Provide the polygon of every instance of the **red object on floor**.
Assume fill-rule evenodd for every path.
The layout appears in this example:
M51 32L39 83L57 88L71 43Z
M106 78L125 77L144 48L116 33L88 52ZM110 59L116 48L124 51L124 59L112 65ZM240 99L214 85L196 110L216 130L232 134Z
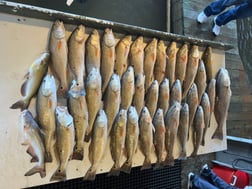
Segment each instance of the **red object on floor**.
M244 187L249 185L250 183L249 174L242 171L231 168L225 166L217 165L218 164L214 165L213 169L212 169L214 173L215 173L221 178L229 184L236 187L240 188L244 188Z

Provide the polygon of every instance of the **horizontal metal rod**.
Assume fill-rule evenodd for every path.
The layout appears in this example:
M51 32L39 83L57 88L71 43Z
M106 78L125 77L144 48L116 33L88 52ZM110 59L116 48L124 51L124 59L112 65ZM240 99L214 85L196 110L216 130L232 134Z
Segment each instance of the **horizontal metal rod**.
M137 35L141 35L145 37L155 37L167 41L175 41L179 43L187 43L196 45L204 47L209 46L213 48L224 50L229 50L234 47L230 44L229 44L207 40L190 37L175 34L146 28L115 22L99 19L89 17L70 13L63 12L55 10L38 7L30 5L23 4L6 1L0 1L0 12L9 14L35 18L39 19L43 19L51 21L55 21L57 19L61 19L64 23L73 24L82 24L88 27L99 29L112 28L116 32L126 34Z

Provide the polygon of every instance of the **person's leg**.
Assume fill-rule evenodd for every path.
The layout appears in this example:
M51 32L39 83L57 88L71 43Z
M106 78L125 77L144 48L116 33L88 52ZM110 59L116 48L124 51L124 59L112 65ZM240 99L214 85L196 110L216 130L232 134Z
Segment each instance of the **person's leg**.
M192 185L191 189L218 189L217 187L211 184L205 180L196 175L194 175L192 179Z
M247 17L252 16L252 3L245 3L240 5L239 5L233 8L228 10L221 14L216 17L215 21L218 26L221 26L226 24L232 20L243 18Z
M216 15L220 13L228 7L233 6L231 5L236 5L241 4L246 2L246 0L217 0L211 3L205 8L203 12L204 12L207 17L211 16L212 15Z
M219 188L220 189L238 189L238 188L231 186L228 184L218 176L210 169L208 168L206 168L202 170L200 176L202 177L210 183L215 186Z

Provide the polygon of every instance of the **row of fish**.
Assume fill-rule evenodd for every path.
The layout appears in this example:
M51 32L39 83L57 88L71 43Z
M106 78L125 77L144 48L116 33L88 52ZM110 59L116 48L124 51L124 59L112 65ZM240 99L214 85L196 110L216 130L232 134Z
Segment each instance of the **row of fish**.
M26 81L21 88L22 99L12 105L13 109L19 108L23 110L21 114L26 139L24 143L29 145L27 152L32 156L32 161L38 161L37 165L24 175L28 176L38 172L42 177L46 176L44 162L52 162L53 141L56 140L56 145L59 167L50 180L66 180L66 169L69 159L84 160L84 141L90 142L88 155L92 166L86 174L85 179L93 180L100 162L105 152L105 147L110 137L110 146L111 154L114 164L109 174L117 175L122 171L129 173L132 165L132 160L139 141L140 148L144 155L143 169L152 167L150 155L154 144L157 157L156 168L174 164L173 148L178 134L181 144L181 152L180 159L185 159L187 155L186 144L189 138L190 127L193 131L194 151L192 155L196 155L200 144L205 145L206 130L210 125L211 113L214 112L218 126L213 138L223 139L223 129L226 119L231 95L230 80L226 69L221 68L216 77L213 75L211 57L211 47L207 48L200 60L198 46L193 45L189 51L186 43L178 51L176 42L171 42L167 50L165 43L161 40L153 38L146 46L141 35L132 42L132 37L128 35L116 42L112 29L106 29L101 43L98 30L93 30L86 41L85 34L85 27L80 25L73 31L67 43L64 25L59 21L55 21L50 34L49 53L44 53L30 66L29 71L26 75ZM28 109L31 100L36 94L36 112L37 116L35 121ZM127 151L127 159L121 168L120 163L122 155L122 149L124 145ZM59 100L64 98L64 103Z

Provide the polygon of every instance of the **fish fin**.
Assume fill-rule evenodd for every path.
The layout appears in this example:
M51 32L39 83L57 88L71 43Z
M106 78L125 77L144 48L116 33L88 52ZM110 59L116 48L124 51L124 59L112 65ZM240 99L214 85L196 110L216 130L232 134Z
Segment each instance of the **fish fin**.
M116 168L114 164L107 176L119 176L120 174L120 168Z
M22 96L25 96L26 94L26 90L27 80L22 84L21 88L21 92L20 90ZM29 73L28 73L23 77L26 78L28 79Z
M93 170L93 172L91 167L87 172L83 179L84 180L94 181L96 177L96 170Z
M186 152L183 151L182 150L178 159L181 160L186 160L187 158Z
M57 169L50 179L50 181L65 181L66 179L66 170L62 171L59 169Z
M145 158L144 162L140 170L144 170L152 168L151 162L150 159L146 158Z
M91 133L87 134L85 134L84 140L85 142L89 142L91 137Z
M44 178L46 176L45 167L43 166L44 167L37 166L35 166L27 172L26 171L25 176L30 176L36 173L40 173L41 178Z
M50 152L46 152L45 155L45 162L52 162L52 157Z
M83 160L84 154L83 156L84 150L82 149L78 150L74 150L72 157L72 159L79 160Z
M29 104L29 101L20 100L16 102L10 106L10 109L19 109L20 107L21 111L28 108Z
M223 140L223 134L222 130L221 130L217 128L212 137L212 139L216 139Z
M126 161L125 162L122 166L121 169L121 171L125 173L130 174L132 165L132 162Z
M30 161L31 162L38 162L38 157L35 155L34 150L32 147L33 146L29 146L26 151L32 158Z

